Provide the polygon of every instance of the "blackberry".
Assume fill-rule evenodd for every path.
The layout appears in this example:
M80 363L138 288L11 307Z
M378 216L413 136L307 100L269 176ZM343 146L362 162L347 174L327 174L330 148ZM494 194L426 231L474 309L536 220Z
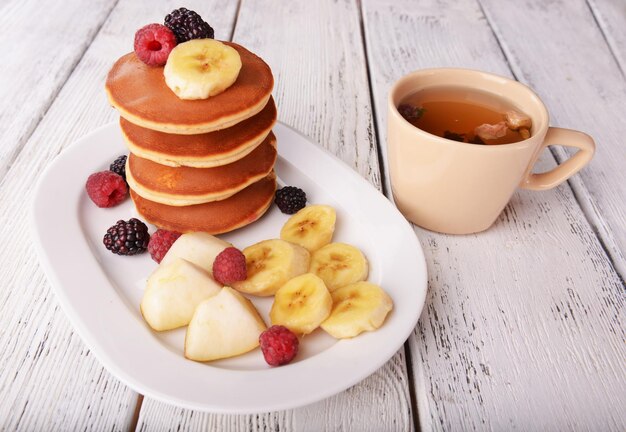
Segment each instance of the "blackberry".
M125 165L126 163L127 157L126 155L122 155L115 159L115 160L110 166L109 170L119 175L126 181Z
M200 17L200 15L193 11L184 8L180 8L173 11L165 17L164 22L165 26L169 28L174 33L179 44L192 39L214 38L214 29Z
M120 220L114 225L109 228L104 236L103 243L107 249L116 254L121 255L133 255L145 252L148 246L150 237L147 226L141 221L132 217L129 221Z
M300 210L306 206L306 193L302 189L292 186L286 186L276 191L275 196L275 202L283 214L293 214Z

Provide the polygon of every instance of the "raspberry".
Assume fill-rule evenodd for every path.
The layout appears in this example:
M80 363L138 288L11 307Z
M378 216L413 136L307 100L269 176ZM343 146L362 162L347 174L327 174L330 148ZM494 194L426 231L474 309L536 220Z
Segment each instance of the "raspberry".
M209 24L202 20L199 14L185 8L180 8L173 11L164 18L164 23L169 29L173 31L179 44L192 39L214 38L214 31Z
M148 245L148 250L153 260L159 264L172 245L181 235L180 233L159 229L150 237Z
M262 333L259 338L260 345L265 359L268 364L272 366L279 366L290 362L297 354L299 345L299 341L296 335L284 326L274 325Z
M228 247L218 254L214 261L212 269L214 279L218 282L224 285L229 285L234 282L245 280L247 276L246 262L245 257L241 251L234 247Z
M86 190L91 200L100 208L106 208L114 206L122 202L126 197L128 193L128 188L124 179L119 175L110 171L104 171L92 174L88 178L86 184Z
M122 155L115 159L115 160L110 166L109 170L119 175L126 181L125 165L126 163L127 157L126 155Z
M143 62L150 66L164 66L169 55L172 50L177 44L176 37L170 29L160 24L148 24L140 29L135 33L134 46L134 50L138 58Z
M116 254L121 255L133 255L145 252L148 246L149 240L148 227L142 222L136 218L132 218L128 221L120 220L114 225L109 228L103 239L103 243L107 249Z
M306 193L302 190L296 187L290 186L286 186L277 190L275 194L275 202L283 214L293 214L300 210L306 206Z

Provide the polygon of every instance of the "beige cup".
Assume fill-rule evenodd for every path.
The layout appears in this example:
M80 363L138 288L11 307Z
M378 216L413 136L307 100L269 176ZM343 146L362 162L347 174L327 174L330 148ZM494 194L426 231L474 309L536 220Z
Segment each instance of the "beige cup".
M543 190L555 187L577 172L591 160L596 146L591 137L581 132L549 126L548 112L541 100L531 89L520 83L500 76L474 70L445 68L420 70L400 78L391 89L388 102L388 156L393 194L396 205L409 221L429 230L453 234L466 234L483 231L491 226L510 199L517 187L535 190ZM531 137L521 142L498 145L479 145L457 142L436 136L414 127L399 114L397 106L409 94L427 88L452 85L477 89L507 100L532 119ZM562 164L547 173L535 174L530 171L543 149L550 145L560 145L580 148L578 152Z

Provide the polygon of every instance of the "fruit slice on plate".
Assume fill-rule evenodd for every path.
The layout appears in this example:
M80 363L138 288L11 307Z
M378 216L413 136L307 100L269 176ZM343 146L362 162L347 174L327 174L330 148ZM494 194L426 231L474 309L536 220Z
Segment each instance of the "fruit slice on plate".
M311 205L302 209L289 218L281 230L280 237L282 239L302 246L312 252L322 247L331 242L335 227L336 213L332 207L325 205Z
M323 280L328 290L332 292L337 289L344 286L367 279L368 273L368 263L362 252L356 247L343 243L331 243L314 252L311 257L310 272L315 274Z
M212 267L216 257L225 249L232 246L232 244L204 232L192 232L181 235L173 244L161 262L162 265L167 264L178 258L182 258L193 263L207 271L212 275Z
M393 302L386 292L377 285L367 282L359 282L340 288L332 292L333 307L329 317L320 326L333 337L340 339L353 337L365 331L372 331L378 329L383 323L387 315L393 309Z
M310 253L301 246L277 239L272 239L259 242L244 249L243 253L246 259L247 280L233 283L234 288L242 292L259 296L268 296L272 295L289 280L308 271L310 260Z
M311 273L307 273L292 279L280 288L276 293L270 313L270 318L273 325L283 325L295 333L300 334L309 334L314 330L329 316L332 306L332 298L322 279Z
M259 346L259 336L266 329L266 325L251 302L230 287L223 287L219 294L201 303L197 308L187 330L185 341L185 358L197 361L208 361L236 356L247 352Z
M159 331L169 330L187 325L190 321L198 304L220 292L221 286L210 277L208 273L201 268L183 259L178 258L167 264L160 265L151 275L148 279L146 288L140 306L141 314L152 329Z
M242 65L240 56L236 49L213 39L194 39L177 45L170 53L164 68L165 83L179 98L187 100L206 99L222 92L232 85L236 80Z

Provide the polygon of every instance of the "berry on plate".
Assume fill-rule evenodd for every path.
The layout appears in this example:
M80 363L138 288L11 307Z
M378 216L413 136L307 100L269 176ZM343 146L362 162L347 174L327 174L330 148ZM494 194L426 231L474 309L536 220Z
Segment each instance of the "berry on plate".
M286 186L277 190L275 194L275 202L283 214L293 214L300 210L306 206L306 194L302 189L292 186Z
M194 11L182 7L173 11L164 18L164 23L176 36L178 43L182 43L194 39L214 38L214 29L207 23Z
M133 255L145 252L148 246L150 236L146 225L141 221L132 217L129 221L120 220L114 225L109 228L103 239L103 243L108 250L118 255Z
M289 363L297 354L299 345L299 341L296 335L284 326L274 325L262 333L259 338L260 345L265 359L268 364L272 366L279 366Z
M159 229L150 237L148 246L148 250L153 260L160 264L163 258L177 239L182 235L176 232Z
M143 62L150 66L163 66L167 61L169 55L172 50L177 44L176 37L172 31L164 25L158 24L148 24L137 31L135 35L134 44L134 50L138 58Z
M112 207L122 202L128 194L128 188L126 182L120 175L110 171L104 171L92 174L88 178L86 184L86 189L89 197L98 207L103 208Z
M245 280L247 276L246 259L243 253L235 247L228 247L218 254L213 263L212 273L215 280L224 285L230 285L234 282Z
M119 175L126 181L126 177L125 168L127 157L126 155L122 155L115 159L115 160L110 166L109 170Z

